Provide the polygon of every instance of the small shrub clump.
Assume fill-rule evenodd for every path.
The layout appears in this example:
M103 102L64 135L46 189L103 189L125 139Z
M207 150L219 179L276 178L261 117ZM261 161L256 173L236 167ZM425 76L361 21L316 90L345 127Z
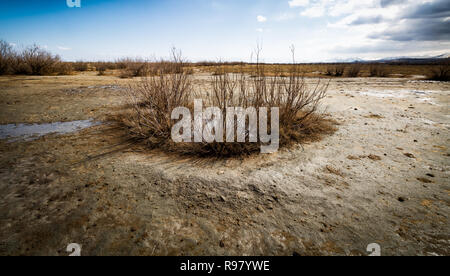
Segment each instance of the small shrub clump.
M343 64L339 64L335 65L331 65L326 68L326 75L330 76L341 77L343 76L346 68L347 67Z
M14 59L14 53L11 46L7 42L0 40L0 75L2 75L10 73L12 69L12 63Z
M84 72L89 70L89 64L88 62L78 61L72 64L73 69L76 71L80 72Z
M97 68L98 76L104 76L106 74L107 68L104 66L100 66L102 67Z
M358 77L362 68L362 65L360 64L354 63L356 64L351 64L348 69L347 72L346 76L352 78Z
M371 64L369 67L369 76L372 77L387 77L389 74L386 65L378 64Z
M429 74L428 77L430 80L441 81L450 81L450 64L443 64L434 67Z
M123 78L144 77L155 75L155 69L149 62L141 60L135 59L137 60L126 59L128 60L124 60L119 63L118 67L121 68L121 73L120 77Z
M61 62L59 62L55 67L55 72L59 75L70 75L74 74L74 69L71 63Z
M168 151L205 157L226 157L252 154L260 151L261 143L250 143L249 131L246 132L246 143L209 143L205 141L198 143L174 143L171 138L171 131L176 121L171 119L171 113L175 107L187 107L193 115L193 107L194 99L202 99L206 107L214 106L224 111L229 107L255 108L259 112L260 108L279 107L280 143L281 147L304 142L320 140L323 134L332 134L335 130L332 122L319 112L320 101L325 98L328 84L319 83L309 88L294 65L287 77L275 76L266 76L263 66L257 64L253 79L242 68L239 74L225 72L223 68L216 68L217 74L211 76L209 88L204 91L197 91L194 85L193 78L183 67L184 63L179 52L173 52L173 59L170 63L170 70L168 74L158 70L156 76L146 77L130 85L128 90L130 102L127 110L115 118L124 128L130 136L150 147Z

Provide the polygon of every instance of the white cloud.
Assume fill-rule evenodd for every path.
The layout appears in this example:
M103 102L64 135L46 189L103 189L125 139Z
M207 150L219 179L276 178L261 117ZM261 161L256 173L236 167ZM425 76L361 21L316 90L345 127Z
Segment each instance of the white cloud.
M280 14L274 17L274 20L277 21L284 21L291 20L296 18L296 14L292 13L284 13Z
M68 51L72 49L70 48L61 46L57 46L58 49L64 51Z
M331 53L334 53L340 56L345 57L359 56L365 59L378 59L386 57L405 56L405 55L412 56L436 56L448 52L447 50L450 45L450 42L442 42L438 43L434 42L428 42L424 41L415 43L403 42L395 42L387 44L382 41L377 41L375 42L372 41L368 42L356 43L351 45L343 43L333 45L325 50Z
M297 42L303 47L304 55L313 57L317 60L340 55L350 57L357 55L365 58L396 55L406 55L436 52L434 53L444 52L450 43L450 8L447 0L307 0L286 0L294 17L286 13L273 18L274 21L293 19L299 16L310 18L320 18L321 22L327 24L327 29L320 26L311 26L311 28L299 28L298 33L308 34L311 45L303 41ZM325 45L322 49L318 45Z
M301 15L304 16L312 18L321 17L325 15L325 10L323 6L321 6L317 5L309 8L302 12Z
M327 5L329 9L329 15L336 17L350 14L357 13L365 9L369 9L377 7L379 7L381 1L377 0L363 0L365 1L357 0L346 0L344 1L339 1L335 2L327 3Z
M290 7L304 7L309 5L309 0L292 0L288 2Z
M260 22L266 22L267 20L267 18L261 15L258 15L257 17L257 21Z
M288 3L292 7L302 7L306 9L300 15L311 17L328 16L334 17L349 16L349 15L356 16L359 14L380 14L389 16L405 8L405 7L417 5L421 3L432 2L437 0L386 0L382 1L378 0L315 0L311 1L293 0Z

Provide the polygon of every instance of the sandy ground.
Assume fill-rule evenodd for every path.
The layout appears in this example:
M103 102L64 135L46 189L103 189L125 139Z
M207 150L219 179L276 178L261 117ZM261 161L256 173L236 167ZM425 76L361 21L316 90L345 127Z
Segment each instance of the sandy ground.
M337 133L319 142L284 150L272 155L259 155L242 160L194 160L166 154L157 151L149 152L134 145L128 146L122 132L106 124L63 135L48 135L32 141L0 141L0 255L68 255L65 249L70 242L82 245L82 255L367 255L367 244L380 243L382 255L450 255L450 183L449 179L450 99L450 84L403 79L333 79L323 106L339 124ZM56 77L0 77L0 124L69 122L83 120L105 121L108 115L120 110L126 99L120 87L130 81L84 74L78 76ZM206 76L197 76L197 84L205 84Z

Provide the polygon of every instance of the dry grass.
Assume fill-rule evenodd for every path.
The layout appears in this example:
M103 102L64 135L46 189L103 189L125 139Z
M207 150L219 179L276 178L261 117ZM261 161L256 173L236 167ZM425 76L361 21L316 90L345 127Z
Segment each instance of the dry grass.
M156 76L144 78L130 86L129 92L131 108L117 118L122 125L126 127L130 135L152 148L156 147L168 151L207 157L225 157L241 155L248 155L260 151L261 143L250 143L248 131L244 143L208 143L204 141L200 143L174 143L171 139L171 130L175 122L170 118L173 109L177 107L187 107L193 114L193 99L202 97L205 107L212 106L219 107L225 115L227 107L240 107L244 108L253 107L258 111L263 107L279 107L280 113L280 147L288 146L293 144L319 140L325 134L332 134L335 130L332 121L325 119L323 115L318 112L320 101L325 97L328 84L320 82L311 88L306 86L304 79L293 65L288 77L281 77L280 74L270 77L265 75L264 66L256 66L252 78L248 76L243 68L238 74L230 74L220 67L214 69L217 73L211 77L210 88L206 94L197 93L194 89L191 75L183 68L184 64L179 53L174 52L169 73L159 71Z
M429 184L430 183L435 183L433 181L426 178L420 177L421 178L417 178L417 180L423 183Z
M363 117L366 117L364 118L377 119L384 119L384 117L378 114L371 114Z
M349 155L348 157L347 155L347 159L352 160L359 160L362 158L358 156Z
M333 174L339 176L344 177L344 174L339 170L330 165L328 165L325 167L325 171L331 174Z
M379 161L383 159L379 156L372 154L366 157L369 158L369 159L375 161Z

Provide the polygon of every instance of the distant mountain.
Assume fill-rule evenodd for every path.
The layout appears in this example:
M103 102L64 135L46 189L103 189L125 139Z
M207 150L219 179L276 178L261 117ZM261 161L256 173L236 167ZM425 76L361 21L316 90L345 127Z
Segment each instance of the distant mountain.
M354 58L340 59L336 59L327 61L327 62L338 63L352 63L363 62L367 62L367 61L360 58L352 57Z
M450 53L447 53L436 56L416 56L410 57L412 56L394 57L381 59L376 61L377 62L401 63L432 63L441 61L441 60L450 58Z
M447 59L445 58L450 58L450 53L446 53L448 54L437 55L439 56L433 57L439 59L440 58Z
M434 63L442 61L444 59L450 59L450 53L446 53L441 55L433 56L407 56L393 57L389 57L377 60L366 60L359 58L353 58L341 59L329 60L325 63L371 63L375 62L382 63Z

